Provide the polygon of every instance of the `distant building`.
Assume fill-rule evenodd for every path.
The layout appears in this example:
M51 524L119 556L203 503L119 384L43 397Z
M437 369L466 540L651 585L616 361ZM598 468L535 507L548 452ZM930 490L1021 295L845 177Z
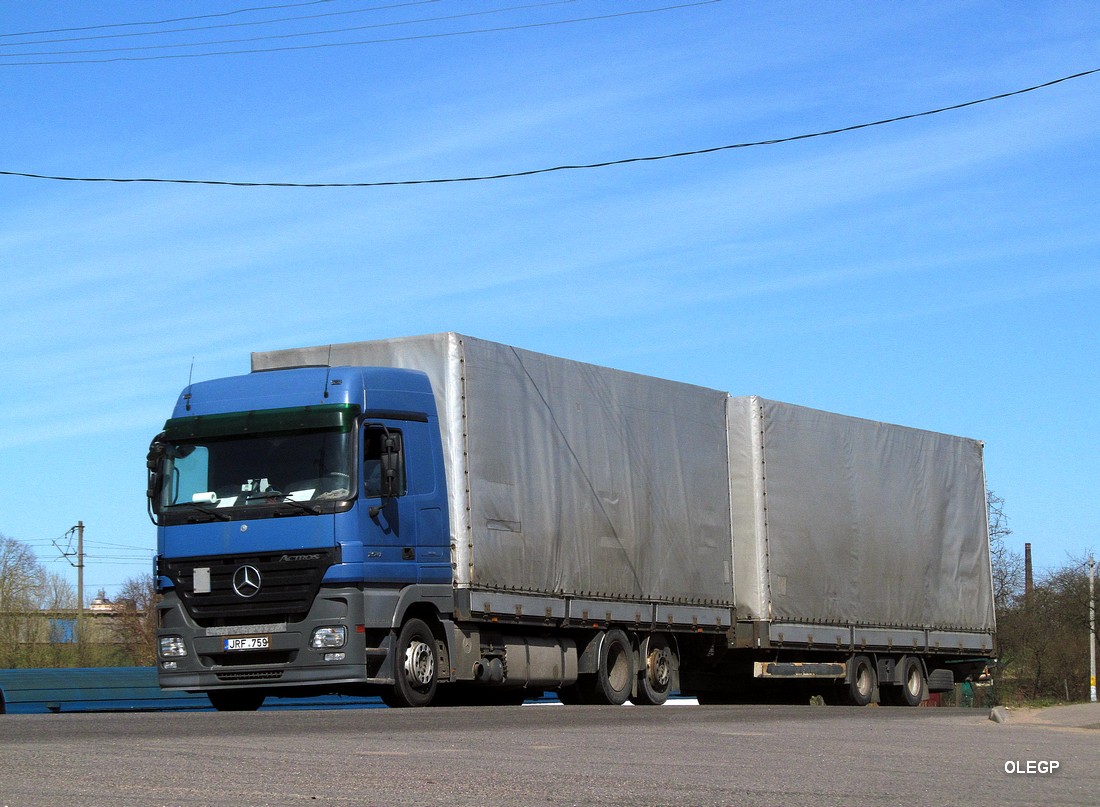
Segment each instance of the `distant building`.
M17 645L52 645L75 644L77 640L77 627L80 620L79 610L74 607L53 609L10 611L0 612L0 621L5 629L0 629L0 633L5 635ZM120 631L116 629L122 619L133 620L134 616L141 616L132 601L112 602L100 592L84 611L83 618L86 644L117 644L122 642Z
M96 597L92 599L87 610L99 613L107 612L134 611L136 606L132 600L121 600L117 602L113 602L107 598L104 590L101 588Z

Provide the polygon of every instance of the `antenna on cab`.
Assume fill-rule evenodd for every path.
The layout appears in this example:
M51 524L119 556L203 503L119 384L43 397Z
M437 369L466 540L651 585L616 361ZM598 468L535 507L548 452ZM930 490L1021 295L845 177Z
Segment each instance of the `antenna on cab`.
M191 411L191 406L190 401L192 396L191 393L193 373L195 358L196 357L192 356L189 372L187 389L183 396L186 403L185 407L187 411Z
M329 396L329 384L331 372L332 343L330 343L327 348L328 352L326 363L327 368L323 393L323 397L327 399Z

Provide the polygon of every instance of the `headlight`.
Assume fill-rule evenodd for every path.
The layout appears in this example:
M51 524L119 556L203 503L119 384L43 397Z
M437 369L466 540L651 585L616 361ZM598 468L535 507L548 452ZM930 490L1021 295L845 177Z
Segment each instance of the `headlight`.
M186 645L182 637L178 636L164 636L159 639L160 656L165 657L180 657L188 655Z
M346 642L346 628L343 626L334 626L330 627L322 627L315 630L312 636L311 645L312 649L331 649L340 648L344 646Z

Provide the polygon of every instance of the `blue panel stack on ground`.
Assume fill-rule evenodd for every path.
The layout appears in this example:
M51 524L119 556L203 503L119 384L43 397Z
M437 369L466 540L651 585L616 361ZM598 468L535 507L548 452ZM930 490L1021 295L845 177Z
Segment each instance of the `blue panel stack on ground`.
M211 709L207 695L163 691L159 688L156 669L151 667L119 668L13 669L0 670L0 713L19 714L73 712L196 710ZM270 698L264 708L281 709L310 708L369 708L381 706L379 698L326 695L309 698Z

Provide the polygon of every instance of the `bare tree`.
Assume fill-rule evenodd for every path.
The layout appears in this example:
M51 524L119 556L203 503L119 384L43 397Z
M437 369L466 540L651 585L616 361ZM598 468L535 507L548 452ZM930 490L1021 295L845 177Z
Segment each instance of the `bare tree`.
M43 583L44 574L42 568L30 547L15 539L0 535L0 611L26 610L36 606L38 591Z
M54 611L65 609L73 609L77 607L77 599L76 590L73 584L61 574L54 572L44 572L42 582L37 599L37 606L42 609Z
M159 599L152 574L125 580L115 601L125 604L125 608L117 613L113 625L113 631L127 664L134 666L150 666L156 664L156 606Z
M1046 700L1083 699L1087 695L1088 669L1088 579L1086 563L1080 559L1071 559L1068 563L1041 576L1026 599L1018 593L998 617L999 665L1002 671L1002 682L1021 698Z
M994 602L998 614L1005 613L1022 593L1024 581L1024 561L1020 553L1012 551L1006 544L1005 539L1012 534L1004 507L1006 501L991 490L987 490L990 550L992 569Z
M37 609L38 598L45 581L45 573L30 547L20 541L0 535L0 667L22 666L25 647L31 642L34 624L30 614Z

